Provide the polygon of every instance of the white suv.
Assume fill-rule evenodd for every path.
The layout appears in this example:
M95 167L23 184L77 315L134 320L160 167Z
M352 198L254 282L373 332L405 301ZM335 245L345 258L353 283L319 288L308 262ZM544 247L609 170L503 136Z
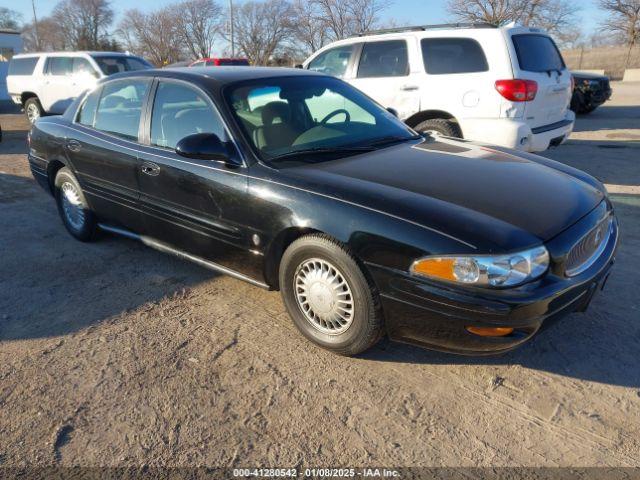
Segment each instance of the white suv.
M28 118L31 123L46 113L62 114L76 96L95 85L98 79L118 72L151 68L150 64L141 58L117 52L50 52L15 55L10 61L7 79L7 89L12 100L23 107Z
M572 77L551 37L539 29L511 25L498 28L484 24L455 24L403 28L379 31L335 42L321 49L305 61L303 68L327 73L339 77L360 89L385 107L393 108L408 125L419 131L431 132L529 151L541 151L564 142L572 131L575 117L569 107L572 91Z

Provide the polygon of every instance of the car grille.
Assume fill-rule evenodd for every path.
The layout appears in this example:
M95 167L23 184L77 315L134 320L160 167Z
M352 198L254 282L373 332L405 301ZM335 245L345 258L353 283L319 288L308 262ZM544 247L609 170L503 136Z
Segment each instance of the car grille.
M567 276L575 276L589 268L600 256L604 250L611 234L613 218L610 214L576 243L570 251L567 258L565 271Z

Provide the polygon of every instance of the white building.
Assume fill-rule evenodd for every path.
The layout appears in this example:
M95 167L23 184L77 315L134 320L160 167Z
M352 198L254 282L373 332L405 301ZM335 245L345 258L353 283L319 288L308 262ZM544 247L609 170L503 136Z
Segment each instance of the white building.
M22 51L23 45L22 39L19 32L11 30L6 30L0 29L0 100L9 100L6 82L8 71L9 60L16 54L20 53Z

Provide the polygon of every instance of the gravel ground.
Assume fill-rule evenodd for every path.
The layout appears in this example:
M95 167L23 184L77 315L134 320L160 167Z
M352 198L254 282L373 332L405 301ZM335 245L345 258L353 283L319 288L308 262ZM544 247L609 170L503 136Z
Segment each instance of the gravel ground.
M268 292L156 252L130 240L108 236L93 244L78 243L65 232L51 198L36 186L29 173L25 153L26 124L21 115L0 114L4 135L0 154L0 467L35 465L90 466L373 466L640 466L640 272L640 173L640 84L615 84L613 101L587 117L580 117L572 140L547 155L597 175L619 193L614 196L623 234L618 262L605 291L596 297L588 312L569 316L517 351L499 357L476 359L437 353L386 341L359 358L342 358L313 347L296 333L277 292Z

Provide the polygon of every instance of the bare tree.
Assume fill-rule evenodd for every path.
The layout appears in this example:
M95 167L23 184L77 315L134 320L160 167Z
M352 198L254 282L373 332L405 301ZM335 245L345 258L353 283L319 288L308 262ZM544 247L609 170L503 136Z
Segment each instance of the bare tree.
M391 6L391 0L350 0L348 3L352 19L354 33L360 33L369 31L378 28L381 22L380 15L382 12Z
M0 7L0 29L19 30L21 25L22 18L21 14L15 11L5 7Z
M577 20L576 15L579 9L576 3L570 0L448 0L447 10L457 21L474 23L479 22L484 22L496 25L502 25L512 21L522 25L542 28L553 34L561 41L575 39L575 32Z
M606 11L609 15L602 25L605 29L613 33L621 39L628 47L628 51L625 63L625 69L628 67L633 47L640 41L640 0L600 0L599 4L600 8Z
M38 20L38 26L37 37L34 27L32 23L25 25L22 31L22 36L24 44L24 50L28 52L39 51L63 51L74 47L67 44L65 36L61 30L56 20L51 17L45 17Z
M322 13L316 2L308 0L295 0L292 6L292 21L296 43L297 43L305 56L316 51L324 46L330 40L328 24L322 16Z
M195 58L208 57L212 50L218 33L220 29L223 15L223 8L212 0L186 0L172 6L177 24L178 31L180 36L190 53Z
M161 66L180 61L185 55L180 32L175 17L175 10L171 6L149 13L144 13L136 9L129 10L125 12L117 30L117 34L127 49L147 58L157 66Z
M233 22L236 42L239 48L253 65L267 65L293 32L292 24L293 12L291 4L286 0L267 0L263 2L249 1L235 9Z
M52 14L52 19L57 22L58 27L65 38L65 44L70 48L84 50L100 49L100 46L105 44L105 37L107 37L107 30L113 21L114 13L109 0L62 0L55 7Z

